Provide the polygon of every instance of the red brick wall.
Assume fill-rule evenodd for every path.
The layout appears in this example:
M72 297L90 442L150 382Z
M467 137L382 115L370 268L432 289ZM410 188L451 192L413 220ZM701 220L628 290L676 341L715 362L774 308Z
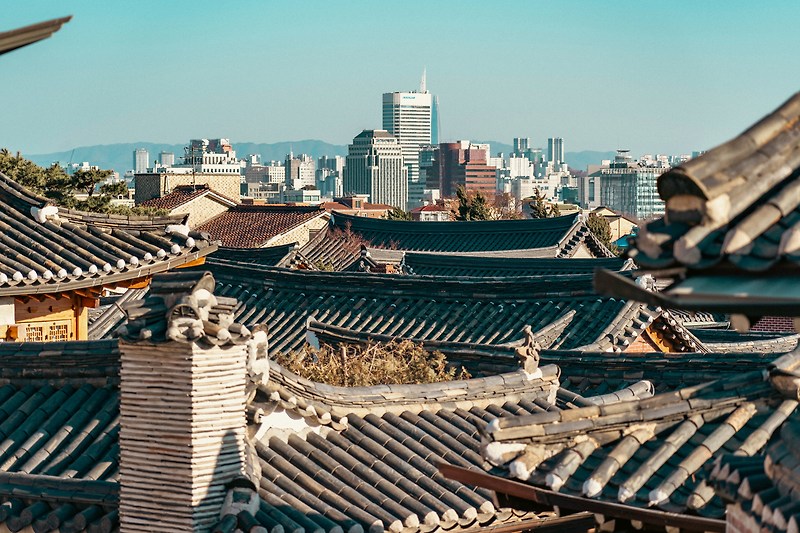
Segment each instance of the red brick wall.
M794 329L793 322L791 317L779 317L765 316L760 319L754 324L751 327L751 331L772 332L782 332L795 333Z

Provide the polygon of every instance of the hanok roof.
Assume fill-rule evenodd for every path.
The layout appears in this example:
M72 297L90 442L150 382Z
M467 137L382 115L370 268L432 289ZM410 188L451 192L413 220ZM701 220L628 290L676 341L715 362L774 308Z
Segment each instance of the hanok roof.
M541 379L519 371L483 379L421 385L350 388L334 387L311 382L272 364L269 382L260 385L254 408L268 427L267 413L283 409L329 429L319 432L290 433L288 437L258 429L256 448L261 461L262 475L259 493L265 509L282 511L258 516L258 524L290 526L294 521L314 530L331 531L359 524L369 531L429 531L466 530L505 524L522 530L534 525L547 525L546 514L495 507L490 492L447 480L436 471L440 462L450 462L470 468L480 468L483 462L479 454L480 429L497 416L558 411L554 397L558 374L555 366L543 367Z
M735 450L733 454L718 456L710 475L711 484L724 501L735 503L728 510L728 523L740 523L741 530L758 531L795 532L800 528L800 514L798 510L798 481L800 474L800 419L797 410L797 384L796 369L800 360L796 354L790 354L774 362L772 373L778 374L788 398L777 408L772 417L773 425L770 429L774 432L780 426L780 431L768 446L764 454L754 455Z
M633 267L633 263L619 258L588 259L578 258L538 258L467 256L410 252L403 252L401 261L403 273L418 275L431 275L451 277L479 277L528 276L588 273L593 272L595 268L603 268L614 271L628 270Z
M736 138L660 176L658 181L659 193L666 203L665 217L645 225L628 253L645 269L672 269L669 273L678 277L686 270L691 275L668 288L659 300L659 305L716 311L744 313L751 317L770 315L798 316L800 296L795 280L800 260L800 196L796 192L800 185L800 98L799 92L773 112ZM613 291L628 295L633 294L622 284ZM769 283L760 273L770 271ZM651 296L640 295L649 301L656 302Z
M222 246L236 248L256 248L264 246L274 237L302 225L313 219L327 215L325 211L317 206L269 205L249 205L241 204L230 209L226 212L198 227L198 231L208 232L213 238L221 241Z
M214 191L206 184L200 185L183 185L175 187L170 193L164 196L148 200L142 203L141 206L161 209L172 210L204 196L209 196L213 198L217 201L230 207L237 205L236 201Z
M506 255L513 250L515 256L536 257L571 257L583 242L596 257L614 257L592 234L580 215L542 219L457 222L415 222L365 218L333 213L331 222L336 227L356 233L374 247L426 252L463 253L483 253L497 255Z
M269 327L270 354L300 349L306 341L306 324L309 319L370 334L379 334L422 341L439 341L481 344L501 344L522 339L524 326L531 326L534 332L568 314L569 325L549 347L563 349L621 350L635 340L661 313L641 304L600 297L592 289L590 276L580 275L495 279L418 277L347 273L312 272L228 265L209 265L218 282L218 294L239 298L236 318L246 324L266 323Z
M699 329L691 331L699 339L713 352L744 352L776 354L787 353L797 348L800 334L790 334L770 332L754 332L740 333L734 330L714 330Z
M0 523L15 532L32 525L35 531L84 531L98 527L97 531L112 531L118 524L119 471L118 467L119 399L118 383L119 357L116 340L60 343L0 343L0 435L3 452L0 468L0 499L3 510L0 514Z
M70 21L72 17L68 16L34 24L13 30L4 32L0 32L0 55L4 54L33 43L43 40L47 38L60 29L62 25Z
M800 255L795 254L800 248L800 232L794 225L800 217L798 196L794 192L800 184L797 172L800 160L800 92L776 110L736 138L661 175L658 181L659 193L666 203L666 217L646 225L636 241L637 261L644 266L660 268L675 265L683 265L693 269L701 269L727 262L743 270L764 271L783 259L789 266L796 265Z
M210 263L230 262L231 263L283 267L288 267L293 259L298 248L298 243L289 243L289 244L252 249L244 248L237 248L221 247L208 257L207 261Z
M731 375L701 386L694 386L644 399L591 406L563 412L499 418L486 429L482 450L485 458L500 468L501 475L516 478L528 484L549 489L573 497L567 508L577 510L595 510L594 500L616 505L607 509L621 518L619 503L631 508L657 508L664 511L719 519L724 516L725 508L706 481L707 474L703 467L725 451L747 456L759 453L797 405L797 385L781 380L784 366L777 361L770 368L769 380L763 369ZM627 517L647 520L632 510Z
M139 217L80 212L56 208L46 199L34 194L0 173L0 292L1 296L64 291L124 282L180 266L204 256L217 248L207 242L207 235L192 232L169 217Z

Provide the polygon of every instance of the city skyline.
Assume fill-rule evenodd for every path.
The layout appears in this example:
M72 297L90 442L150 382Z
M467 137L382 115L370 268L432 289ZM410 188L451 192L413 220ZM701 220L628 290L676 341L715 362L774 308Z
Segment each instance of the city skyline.
M427 68L428 90L440 98L441 142L461 139L509 141L514 137L530 137L538 147L549 137L564 137L572 150L607 150L623 147L638 153L682 153L706 149L740 133L742 125L756 120L763 109L780 104L800 87L800 73L794 67L800 44L780 28L800 15L800 5L774 1L768 9L742 2L706 3L673 2L663 7L623 1L610 6L575 1L554 5L529 2L408 4L371 9L363 1L344 4L242 3L224 6L206 1L187 5L140 2L135 10L119 5L99 7L91 3L41 1L13 11L4 18L0 32L71 13L75 18L50 39L4 56L0 62L5 81L0 88L0 97L15 104L5 109L0 146L34 155L88 145L146 141L179 143L188 138L225 136L237 141L268 142L314 139L344 145L361 130L381 128L380 99L383 93L416 89L422 69ZM408 28L390 40L386 38L389 23Z

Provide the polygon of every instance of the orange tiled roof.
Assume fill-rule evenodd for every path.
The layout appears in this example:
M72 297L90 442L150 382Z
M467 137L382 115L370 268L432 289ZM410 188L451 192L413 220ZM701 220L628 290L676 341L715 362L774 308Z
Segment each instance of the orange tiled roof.
M326 212L318 206L268 205L237 205L226 212L198 227L198 231L210 233L214 240L221 241L222 246L234 248L254 248L263 246L268 240L275 236L288 231Z

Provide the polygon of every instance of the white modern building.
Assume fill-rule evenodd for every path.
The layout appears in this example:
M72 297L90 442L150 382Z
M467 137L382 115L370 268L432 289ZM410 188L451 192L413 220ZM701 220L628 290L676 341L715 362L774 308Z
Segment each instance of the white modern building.
M405 163L408 169L409 182L420 182L419 163L419 154L421 147L432 144L432 119L433 97L427 90L424 72L419 91L383 93L382 118L383 128L395 137L401 146Z
M291 151L286 158L284 166L286 188L292 190L299 190L305 187L316 187L316 164L313 158L305 153L295 157Z
M134 173L136 204L169 194L177 185L207 185L216 192L236 201L240 198L241 167L229 139L219 138L217 139L193 139L184 149L185 153L183 164L168 166L159 166Z
M143 148L136 148L133 153L133 168L135 173L145 172L149 166L149 153L147 149Z
M172 167L175 163L175 154L172 152L162 151L159 155L159 162L161 166L166 167Z
M404 162L402 148L395 137L385 130L364 130L354 138L353 143L349 147L344 170L343 188L346 194L368 194L371 202L386 204L403 209L407 209L408 189L408 171Z

